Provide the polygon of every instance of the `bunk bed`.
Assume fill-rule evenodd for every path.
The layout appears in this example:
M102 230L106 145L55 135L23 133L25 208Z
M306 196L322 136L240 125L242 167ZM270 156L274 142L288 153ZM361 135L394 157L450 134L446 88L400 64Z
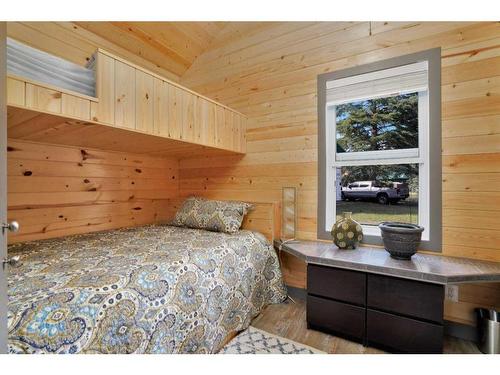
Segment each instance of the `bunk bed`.
M127 61L102 49L98 49L89 60L87 66L82 67L13 40L9 38L7 54L8 75L7 80L8 138L94 148L115 151L127 151L152 155L181 157L197 155L231 155L244 154L246 150L245 130L247 121L244 115L165 78Z

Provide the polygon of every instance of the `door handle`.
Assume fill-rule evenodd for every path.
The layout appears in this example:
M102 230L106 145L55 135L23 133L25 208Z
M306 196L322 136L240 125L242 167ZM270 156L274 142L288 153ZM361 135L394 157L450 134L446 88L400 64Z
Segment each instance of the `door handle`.
M16 232L18 231L20 227L18 222L16 221L10 221L12 222L2 224L2 233L4 233L6 229L10 231L11 232Z
M4 259L2 262L4 268L7 265L11 267L17 267L22 265L20 261L21 257L19 256L12 256L14 257Z

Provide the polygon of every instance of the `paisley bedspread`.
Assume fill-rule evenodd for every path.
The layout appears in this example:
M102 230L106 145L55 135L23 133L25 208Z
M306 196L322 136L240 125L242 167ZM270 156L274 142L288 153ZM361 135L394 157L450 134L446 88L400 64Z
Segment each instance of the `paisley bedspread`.
M8 256L22 255L22 266L10 269L8 280L9 296L8 321L10 353L213 353L218 351L230 333L247 328L250 322L268 303L280 303L286 296L276 253L261 234L245 231L229 234L166 226L155 225L96 233L11 245Z

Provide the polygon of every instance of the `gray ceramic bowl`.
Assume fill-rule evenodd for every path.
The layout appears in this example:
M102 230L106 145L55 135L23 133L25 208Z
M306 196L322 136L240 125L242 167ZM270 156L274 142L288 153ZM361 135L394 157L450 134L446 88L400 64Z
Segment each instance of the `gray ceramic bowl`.
M420 226L412 224L396 222L383 222L378 225L381 230L382 237L385 248L393 258L408 260L416 253L421 240L421 236L424 228Z

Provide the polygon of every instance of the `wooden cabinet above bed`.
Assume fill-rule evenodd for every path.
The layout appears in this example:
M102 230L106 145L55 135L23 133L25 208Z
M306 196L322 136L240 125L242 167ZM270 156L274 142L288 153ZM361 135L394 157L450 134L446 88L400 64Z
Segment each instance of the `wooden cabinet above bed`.
M16 76L8 75L8 137L13 138L52 143L158 155L181 156L234 153L244 154L246 150L245 132L246 128L246 117L242 114L153 73L102 50L97 50L96 55L96 98Z

